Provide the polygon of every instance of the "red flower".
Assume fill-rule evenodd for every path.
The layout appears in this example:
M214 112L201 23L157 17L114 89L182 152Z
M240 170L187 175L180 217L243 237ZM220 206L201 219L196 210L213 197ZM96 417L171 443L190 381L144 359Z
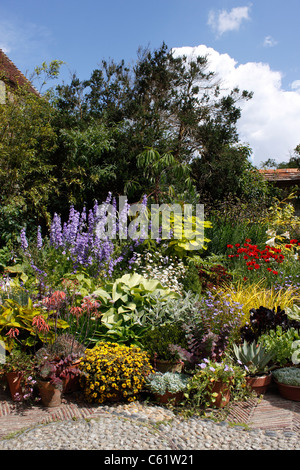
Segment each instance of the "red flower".
M292 244L295 244L299 242L295 239L294 239L290 240L291 245Z
M233 245L229 244L228 243L227 248L233 248Z
M273 273L274 275L278 275L278 271L275 271L274 269Z

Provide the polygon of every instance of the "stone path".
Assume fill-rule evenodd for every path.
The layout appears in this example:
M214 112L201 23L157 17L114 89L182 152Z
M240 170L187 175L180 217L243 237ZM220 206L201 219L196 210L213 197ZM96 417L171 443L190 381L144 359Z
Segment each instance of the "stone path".
M135 403L112 406L94 405L89 405L71 396L71 395L65 399L61 406L54 408L48 408L38 405L27 407L17 405L5 394L0 394L0 438L31 427L40 424L64 420L86 418L86 419L95 417L112 412L116 414L120 413L124 415L136 413L147 415L147 413L151 413L151 419L158 421L164 421L172 416L171 412L163 407L146 405L139 403ZM237 424L246 425L251 428L265 430L284 430L300 432L300 402L295 402L281 398L275 390L266 393L263 398L255 398L242 403L231 406L229 414L226 419L226 421Z

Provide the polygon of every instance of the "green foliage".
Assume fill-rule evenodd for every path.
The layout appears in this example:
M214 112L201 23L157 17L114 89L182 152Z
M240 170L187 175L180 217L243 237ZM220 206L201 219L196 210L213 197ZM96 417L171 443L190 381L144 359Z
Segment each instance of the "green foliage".
M88 127L83 127L77 126L70 129L66 128L60 128L58 138L58 148L53 158L55 165L53 171L57 180L57 188L58 198L54 197L52 201L53 209L60 213L65 213L71 203L80 208L88 201L98 200L100 197L105 199L110 187L116 178L117 169L116 160L110 157L110 153L114 147L114 131L109 129L102 121L90 120ZM68 196L62 200L63 194Z
M281 326L277 326L276 329L273 329L268 332L261 335L258 340L263 347L271 354L273 355L273 362L277 365L281 367L286 365L291 364L295 341L300 341L300 335L299 331L292 327L284 331Z
M137 156L137 167L143 169L145 178L148 182L146 189L147 194L153 194L155 202L159 203L160 200L171 199L174 197L175 191L174 185L169 185L170 180L175 182L178 188L178 181L182 181L184 178L185 186L190 190L192 186L192 181L190 175L190 168L186 163L178 161L171 153L167 153L160 155L156 149L149 148Z
M94 333L92 341L106 340L120 343L141 345L148 326L147 324L143 322L144 313L158 302L164 302L169 299L178 299L180 295L163 286L159 281L145 278L141 275L135 273L133 274L126 274L112 282L95 290L92 295L101 302L99 309L101 316L101 324Z
M28 305L24 307L12 300L7 299L4 304L0 306L0 339L4 344L6 349L9 351L17 344L21 344L26 348L30 348L37 344L48 342L50 343L54 341L57 329L64 329L70 327L65 321L59 318L51 317L51 315L40 308L34 307L30 298L28 301Z
M15 242L20 226L26 221L29 226L34 221L40 220L49 221L49 210L48 206L50 195L56 193L56 185L57 181L52 172L53 166L50 157L56 148L57 138L53 126L54 110L47 101L25 90L21 89L15 92L14 99L7 102L5 106L0 106L0 184L1 188L0 199L1 210L0 215L0 241L6 242L10 239Z
M173 324L169 324L161 325L147 331L144 336L142 341L143 349L147 351L150 355L152 359L167 360L173 361L179 359L179 354L175 351L171 350L170 345L177 345L182 347L186 347L187 343L184 330L182 328L181 324L173 322Z

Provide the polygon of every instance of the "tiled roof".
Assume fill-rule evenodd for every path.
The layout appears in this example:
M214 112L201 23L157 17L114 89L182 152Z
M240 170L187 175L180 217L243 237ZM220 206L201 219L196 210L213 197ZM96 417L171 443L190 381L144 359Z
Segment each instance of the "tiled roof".
M4 72L5 78L9 81L14 85L24 86L25 85L29 86L30 91L38 95L39 95L38 91L36 90L30 82L15 65L0 48L0 72Z
M258 171L269 181L289 181L291 182L296 181L300 181L300 169L296 168L287 168L283 169L262 169Z

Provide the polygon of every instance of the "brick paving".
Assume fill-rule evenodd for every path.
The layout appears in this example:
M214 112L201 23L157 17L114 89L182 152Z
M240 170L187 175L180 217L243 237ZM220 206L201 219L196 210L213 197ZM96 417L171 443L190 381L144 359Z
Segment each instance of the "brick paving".
M7 392L0 391L0 438L37 425L51 422L57 420L88 418L96 417L107 413L101 405L90 405L84 402L74 394L65 397L61 406L54 408L46 408L41 405L27 406L17 404L13 402ZM300 432L300 402L295 402L281 398L276 389L270 389L263 397L251 399L243 403L231 405L229 413L226 419L228 422L245 425L251 428L266 430L284 430Z

